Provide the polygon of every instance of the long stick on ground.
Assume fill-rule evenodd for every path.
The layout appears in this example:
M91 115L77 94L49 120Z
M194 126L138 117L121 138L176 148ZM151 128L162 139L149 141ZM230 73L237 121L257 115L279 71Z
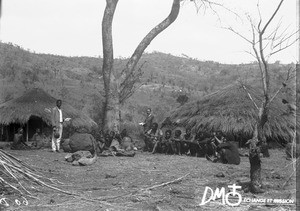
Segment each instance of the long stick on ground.
M171 181L163 183L146 188L139 190L134 191L130 193L121 194L121 195L105 197L101 197L97 198L97 199L102 201L114 199L122 197L125 197L133 195L140 194L141 192L151 190L155 188L166 186L180 181L184 178L188 176L190 173L187 174L181 177Z
M145 189L142 189L142 191L146 191L151 190L156 188L165 186L171 184L181 181L183 178L187 177L190 173L187 174L181 177L171 181L163 183L149 187Z
M6 156L12 158L12 161L11 159L9 160L15 164L14 160L18 161L20 164L29 169L33 171L37 171L35 169L31 167L26 163L12 155L8 153L1 149L0 148L0 152L4 154Z

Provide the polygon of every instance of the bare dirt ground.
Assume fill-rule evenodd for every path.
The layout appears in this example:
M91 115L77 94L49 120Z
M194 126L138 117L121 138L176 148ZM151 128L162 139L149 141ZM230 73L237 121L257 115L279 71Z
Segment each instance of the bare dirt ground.
M32 150L28 151L7 151L29 164L46 176L57 179L63 183L58 187L81 196L70 195L43 188L36 192L39 199L27 198L28 205L23 204L19 206L12 200L18 196L8 196L10 205L5 209L10 210L83 210L87 211L96 210L215 210L295 210L295 204L284 205L279 203L266 205L266 203L245 202L245 197L249 200L258 199L290 199L295 200L296 194L296 181L295 174L291 175L293 171L292 161L286 160L284 150L270 150L271 158L262 158L262 176L266 192L261 194L254 195L243 190L236 190L242 197L242 203L235 208L223 203L221 199L211 201L204 205L199 206L206 186L213 189L225 187L228 193L228 185L237 184L242 184L249 181L249 162L248 157L242 157L240 166L212 163L203 158L173 155L164 155L139 152L133 157L98 157L96 163L90 166L73 166L64 160L66 153L53 153L47 150ZM230 198L232 203L237 202L237 198Z

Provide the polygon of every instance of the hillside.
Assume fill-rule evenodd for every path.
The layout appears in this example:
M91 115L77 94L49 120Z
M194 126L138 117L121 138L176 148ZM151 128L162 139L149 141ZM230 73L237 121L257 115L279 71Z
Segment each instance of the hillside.
M254 86L259 86L260 82L257 63L233 65L223 64L211 61L201 61L192 58L175 56L158 52L154 52L149 54L144 54L139 64L145 63L142 69L144 73L141 79L141 88L125 103L122 114L122 118L130 130L136 129L137 122L141 121L146 107L150 106L158 118L157 121L161 121L173 109L181 105L176 101L179 96L187 96L188 100L192 100L215 91L238 80L245 82ZM103 99L102 93L103 87L103 82L101 76L102 59L89 57L67 57L55 55L41 54L34 53L12 44L0 43L0 102L4 102L22 94L24 91L33 87L41 87L46 91L55 97L60 98L86 113L98 122ZM272 89L274 90L281 84L284 79L287 69L294 66L293 64L285 65L277 63L271 65L272 79ZM284 95L288 94L288 99L293 100L295 84L288 89L284 90ZM125 66L126 59L115 59L116 68L120 70Z

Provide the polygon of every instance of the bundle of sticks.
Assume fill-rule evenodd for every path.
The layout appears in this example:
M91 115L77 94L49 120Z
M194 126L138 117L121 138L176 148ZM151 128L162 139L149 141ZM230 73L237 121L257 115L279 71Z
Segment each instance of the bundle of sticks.
M0 149L0 184L3 186L1 187L14 192L18 194L24 195L36 198L34 193L41 187L45 187L62 192L68 193L57 187L61 183L54 179L45 177L39 172L24 162L12 155Z

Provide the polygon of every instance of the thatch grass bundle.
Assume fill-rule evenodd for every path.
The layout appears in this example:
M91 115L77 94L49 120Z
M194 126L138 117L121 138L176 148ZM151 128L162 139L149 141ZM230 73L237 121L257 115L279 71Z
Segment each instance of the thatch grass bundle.
M40 117L43 121L49 125L51 125L51 110L56 104L56 99L41 89L37 88L34 88L23 95L19 97L12 100L6 102L0 105L0 124L7 125L12 123L25 124L27 123L31 116L35 116ZM64 113L63 114L65 118L68 117L72 119L70 124L75 128L84 127L91 128L98 125L94 121L82 112L74 108L70 105L63 101L62 108Z
M0 149L0 183L4 189L9 190L14 193L21 194L19 195L26 196L35 197L34 193L42 187L46 187L60 192L69 193L56 187L60 183L56 180L47 178L25 163L8 153Z
M221 131L227 134L240 134L248 136L252 136L258 115L258 110L253 102L255 102L258 107L260 107L263 100L263 95L257 90L249 86L243 85L240 83L235 83L237 84L230 85L221 90L206 96L195 102L187 103L171 113L170 118L171 122L175 123L176 122L186 127L191 127L197 131L201 130L212 131ZM296 127L296 120L295 115L290 113L286 105L282 103L282 101L277 96L270 105L270 112L268 121L264 128L264 132L266 137L278 139L283 139L287 141L292 141L293 131ZM253 101L250 98L248 93L253 97Z

